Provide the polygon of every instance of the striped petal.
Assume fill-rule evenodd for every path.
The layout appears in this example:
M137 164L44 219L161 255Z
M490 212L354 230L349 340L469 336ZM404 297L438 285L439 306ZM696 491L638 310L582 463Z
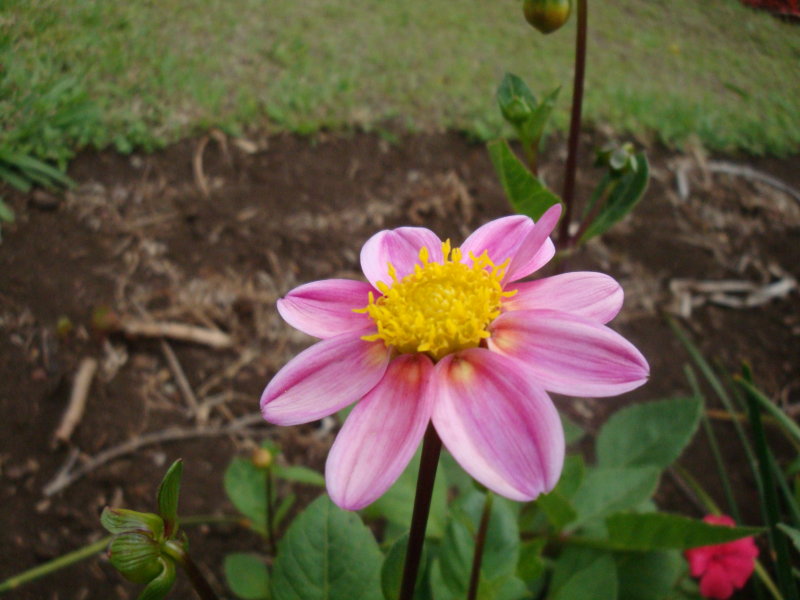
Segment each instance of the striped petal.
M473 232L465 241L461 247L464 257L464 262L471 265L470 252L477 257L486 251L493 262L498 265L503 263L507 259L513 259L521 245L533 230L535 226L533 220L528 217L520 215L514 215L490 221ZM527 275L537 270L547 263L555 253L555 248L552 242L547 238L537 252L533 254L525 264L519 267L519 271L525 271ZM507 272L506 280L514 280L509 277Z
M309 335L323 339L329 338L344 333L357 331L370 327L373 321L365 314L352 311L367 306L369 292L375 290L368 284L357 280L329 279L298 286L277 302L278 311L285 321L297 329Z
M532 281L516 283L506 286L507 291L518 291L515 295L504 301L503 311L550 309L569 313L602 323L607 323L615 317L621 308L624 295L622 288L616 280L606 274L591 272L572 272Z
M361 252L361 264L364 274L370 283L376 287L379 280L390 286L393 281L389 274L388 265L389 261L394 266L398 280L414 271L414 264L421 264L419 260L419 253L422 247L427 247L430 261L442 262L441 241L433 232L425 228L411 227L402 227L392 230L384 230L372 236L363 246Z
M385 373L389 359L390 352L381 341L369 342L362 340L360 336L370 334L370 329L355 333L346 333L317 343L295 357L276 374L267 386L260 400L262 413L266 421L279 425L292 425L314 421L329 415L360 399L378 383Z
M565 446L562 426L557 412L546 392L522 372L514 361L481 348L475 348L447 356L437 363L431 385L434 405L432 421L444 444L461 466L475 479L490 489L513 500L528 501L553 488L557 482L563 465Z
M329 495L338 506L348 510L357 510L371 503L384 493L397 479L411 460L430 421L431 411L430 397L426 392L433 369L432 361L424 355L405 354L393 360L380 383L355 406L336 438L326 463L326 482Z
M649 375L649 367L644 357L631 343L614 331L593 321L567 313L550 310L511 311L500 315L490 326L489 349L521 361L530 375L548 391L569 395L587 397L600 397L616 395L635 389L645 383Z
M544 248L548 248L551 243L549 236L557 224L561 214L562 209L560 204L555 204L548 209L517 247L507 270L504 280L510 282L516 281L531 274L538 268L537 258Z

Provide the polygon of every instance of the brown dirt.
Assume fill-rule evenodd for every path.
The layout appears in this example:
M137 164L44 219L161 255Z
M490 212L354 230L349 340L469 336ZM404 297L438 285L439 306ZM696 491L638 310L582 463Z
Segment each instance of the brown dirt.
M158 479L172 459L185 458L182 512L196 514L233 509L224 498L221 476L229 459L265 436L281 440L288 460L321 467L332 433L324 428L251 428L237 434L153 445L104 465L50 498L42 493L74 448L82 459L147 432L196 425L157 340L98 334L92 327L92 311L101 307L121 316L148 317L221 329L236 340L233 349L216 350L197 344L170 342L201 404L209 402L211 425L255 412L260 391L273 372L310 341L282 324L273 301L298 283L326 277L359 277L358 254L361 244L376 230L414 222L458 241L479 224L509 212L483 147L452 134L405 137L393 145L372 134L301 139L290 136L270 138L247 147L213 137L203 151L201 180L192 171L199 140L189 140L151 156L87 153L77 158L69 172L79 185L60 199L40 191L29 196L6 194L18 216L16 225L4 226L0 257L0 529L0 580L100 537L98 514L107 503L151 511ZM800 355L797 291L750 309L732 309L676 280L744 280L761 286L789 277L800 279L800 202L750 178L710 172L705 158L650 149L654 177L645 201L633 216L571 261L570 268L594 268L614 274L626 289L626 306L613 325L642 349L652 366L652 379L646 387L613 401L560 400L561 407L592 430L622 404L688 393L683 367L688 358L660 314L684 308L679 320L708 356L734 371L743 359L750 363L762 388L785 407L797 407ZM25 599L135 598L139 588L125 582L99 557L16 591L9 597ZM101 366L90 393L87 410L68 447L54 447L50 441L68 401L74 374L82 357L97 357ZM216 527L190 531L194 550L216 582L221 582L221 559L226 551L257 547L257 540L237 530ZM746 162L800 189L800 157ZM700 477L715 481L707 450L700 439L684 456L684 464ZM564 154L563 143L551 142L541 172L556 190ZM666 484L658 498L669 508L696 515L698 510L673 486ZM598 175L586 158L579 183L584 194ZM676 172L685 173L690 196L681 200L676 188ZM742 462L734 469L741 489L753 489ZM69 334L58 334L56 323L66 317L73 326ZM732 439L726 451L733 461L741 461ZM183 582L172 597L192 597ZM748 517L758 520L756 504L750 503Z

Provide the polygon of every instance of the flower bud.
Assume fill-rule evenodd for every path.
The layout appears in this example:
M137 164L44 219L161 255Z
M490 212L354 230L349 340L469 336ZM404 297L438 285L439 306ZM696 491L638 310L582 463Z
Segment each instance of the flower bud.
M254 450L251 457L251 460L254 466L259 469L267 469L273 464L273 455L268 449L261 447Z
M555 31L567 22L571 12L571 0L524 0L523 5L523 10L525 18L531 25L541 32L547 34Z

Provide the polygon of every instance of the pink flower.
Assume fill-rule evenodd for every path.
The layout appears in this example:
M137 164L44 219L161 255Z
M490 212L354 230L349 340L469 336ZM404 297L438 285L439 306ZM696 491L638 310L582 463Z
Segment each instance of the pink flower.
M407 467L430 421L451 454L472 477L498 494L523 502L554 488L562 468L565 443L558 413L546 392L599 397L622 393L644 384L650 370L642 354L624 338L603 325L619 312L624 294L616 281L606 275L588 272L570 273L528 282L519 282L548 262L556 252L548 236L560 218L560 206L554 206L536 224L526 216L511 216L491 221L470 234L459 250L424 228L405 227L377 232L361 249L361 266L368 282L349 280L322 280L297 287L277 303L280 314L291 325L321 340L285 365L266 387L260 402L265 420L285 426L318 420L358 401L335 440L326 464L326 484L333 502L346 509L359 509L381 496Z
M756 558L759 552L752 536L722 544L695 548L684 551L686 558L689 563L692 577L700 578L700 592L705 598L729 599L736 589L743 587L753 572ZM708 515L703 519L707 523L716 525L735 526L734 520L724 515Z

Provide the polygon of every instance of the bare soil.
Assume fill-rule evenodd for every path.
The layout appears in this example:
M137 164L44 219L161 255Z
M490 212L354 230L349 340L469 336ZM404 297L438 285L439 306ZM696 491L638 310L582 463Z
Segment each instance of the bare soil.
M28 195L3 193L17 213L17 223L3 227L0 268L0 580L102 537L97 516L106 504L152 511L156 486L167 465L180 456L185 462L181 509L184 515L233 511L223 492L222 475L229 460L266 436L281 442L288 462L321 467L334 433L329 425L279 429L252 421L224 434L215 430L257 411L258 396L273 372L312 340L286 327L275 311L275 300L297 284L324 277L359 277L359 248L375 230L418 223L458 242L479 224L510 212L483 147L454 134L402 136L394 144L373 134L322 135L309 139L286 136L236 142L218 135L185 141L153 155L82 154L69 169L78 186L60 197L40 190ZM744 171L724 174L725 165L747 166L800 190L800 156L783 159L712 158L651 148L653 179L645 200L632 217L570 261L569 269L598 269L615 275L626 290L626 306L612 325L634 342L650 360L653 378L643 389L614 400L557 399L561 408L592 431L623 404L690 393L682 367L689 360L662 315L672 313L711 360L735 372L743 360L752 365L758 384L794 416L800 404L800 321L795 280L800 279L800 200ZM100 556L9 594L19 599L135 598L140 588L123 580ZM193 550L216 585L223 592L222 557L227 551L258 548L258 540L238 528L213 526L190 530ZM228 349L168 338L166 349L160 339L106 329L133 319L187 324L231 336ZM89 356L99 361L86 408L68 443L53 443L80 361ZM176 427L205 436L147 445L98 466L53 494L54 485L108 448ZM699 438L681 460L720 499L707 446ZM746 495L754 488L726 421L719 426L739 489ZM697 516L700 509L667 477L657 499L669 509ZM563 142L553 139L545 154L541 175L557 190L565 155ZM591 167L588 147L605 141L595 134L587 136L579 187L584 197L601 174ZM199 406L193 407L167 357L172 349ZM178 583L173 598L192 598L186 583ZM752 524L760 518L751 496L746 513ZM744 285L722 287L721 280Z

